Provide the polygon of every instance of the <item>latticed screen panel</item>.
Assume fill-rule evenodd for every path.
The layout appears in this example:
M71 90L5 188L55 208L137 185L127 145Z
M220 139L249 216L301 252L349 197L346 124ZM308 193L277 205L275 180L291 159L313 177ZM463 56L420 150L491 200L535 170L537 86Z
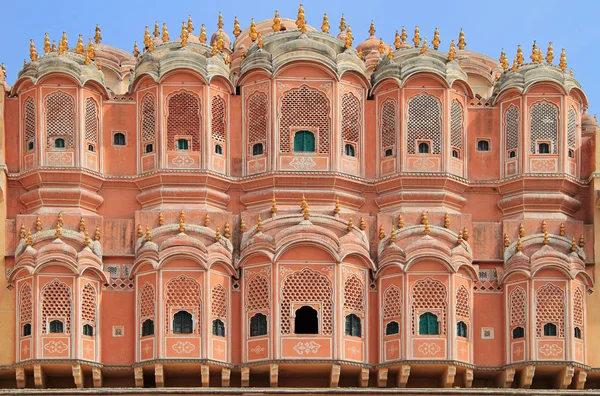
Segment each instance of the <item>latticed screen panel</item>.
M69 334L71 330L72 295L71 290L66 284L56 279L44 286L41 293L42 305L42 332L47 334L48 318L60 318L65 321L64 326L65 333Z
M25 102L24 110L24 125L25 143L25 147L27 147L27 143L35 140L36 119L35 118L35 105L34 101L32 97L28 97Z
M166 284L165 317L165 330L168 334L170 330L169 324L172 319L169 314L171 308L175 309L190 310L195 311L196 315L195 319L196 323L196 331L199 335L201 331L200 321L202 300L201 299L201 286L195 279L182 275L173 279L172 279Z
M84 324L89 324L95 327L96 325L97 300L96 295L96 290L92 285L88 283L83 288L82 294L81 309L82 320Z
M583 294L580 288L576 288L575 290L573 304L573 321L575 325L580 327L584 325L584 321Z
M396 149L396 102L391 99L387 99L383 104L381 108L381 133L382 149L382 153L385 153L386 149L391 148L395 153Z
M251 311L268 310L270 307L270 294L269 281L264 276L258 275L253 278L248 284L247 288L246 301L246 310Z
M283 282L281 293L281 334L291 334L291 328L290 318L292 307L292 302L321 302L320 322L322 320L322 331L324 335L331 335L333 330L333 291L331 281L326 277L308 268L290 274Z
M470 298L468 290L464 286L460 286L457 291L456 296L456 316L464 318L470 318Z
M392 285L386 289L384 293L383 306L383 319L390 319L402 316L402 296L400 288L394 285Z
M540 102L532 105L530 112L530 122L531 140L530 145L531 153L536 153L536 142L539 140L551 142L551 152L556 155L558 146L557 142L558 134L558 107L553 104L545 102Z
M463 118L463 110L461 105L458 100L452 100L451 109L451 146L462 150L463 130L464 121Z
M140 305L140 318L142 321L148 318L153 318L155 315L155 291L153 286L147 283L140 289L139 303Z
M201 121L200 108L201 110L200 100L197 96L189 92L184 91L175 94L170 97L168 103L167 132L167 150L176 150L175 140L177 136L186 136L191 137L192 142L191 147L192 151L200 151Z
M361 130L361 111L360 100L352 93L345 93L342 97L342 134L343 142L342 151L343 153L345 144L353 144L356 149L356 153L358 157L358 153Z
M565 330L564 322L565 314L565 293L561 288L550 283L547 284L539 288L536 293L536 331L537 337L541 337L543 334L543 328L545 324L552 323L557 326L559 336L564 338Z
M19 299L19 317L20 325L22 326L27 323L31 324L32 320L32 312L33 308L32 299L32 290L31 286L27 283L23 283L21 287Z
M505 134L506 150L515 150L518 148L519 132L519 112L516 106L511 105L505 113Z
M364 285L359 278L355 275L350 275L345 282L344 289L344 309L345 309L357 312L364 312Z
M248 145L248 154L253 155L253 148L254 144L261 143L263 144L263 153L266 153L267 128L268 126L268 98L266 94L262 92L256 92L249 97L247 104Z
M65 139L65 148L74 148L75 118L75 102L73 96L60 91L57 91L50 94L46 97L45 104L46 135L47 139L47 148L53 147L53 138L60 137Z
M435 154L439 154L441 149L442 122L441 119L441 103L435 98L426 94L421 94L411 98L408 102L407 137L408 152L413 155L416 151L416 142L422 139L426 139L432 141L431 153Z
M85 137L88 142L93 143L98 143L99 120L98 119L98 107L95 101L91 98L87 98L85 105Z
M279 121L280 129L280 152L289 154L292 150L290 139L290 128L305 128L318 130L318 143L317 152L321 154L328 154L330 147L330 133L331 129L330 108L329 101L326 96L317 90L313 90L305 86L298 89L293 90L284 94L281 105L281 112Z
M412 304L412 334L415 334L415 323L418 319L416 315L417 310L432 309L439 310L441 317L439 318L440 324L440 334L445 335L447 327L446 318L447 296L446 288L441 282L428 277L427 277L422 280L417 281L412 288L411 294Z
M569 148L576 148L576 144L577 126L576 124L577 118L576 112L574 107L570 107L568 112L567 125L567 140Z
M225 288L221 285L216 285L212 287L211 296L211 313L213 318L217 318L226 319L227 315L227 292Z
M226 117L225 103L224 99L217 95L212 97L211 106L211 127L212 139L217 140L215 141L225 142L226 133L225 132L225 115Z
M156 102L153 94L148 93L144 95L142 100L140 112L141 112L141 119L142 139L143 143L152 143L155 141L156 131L156 121L157 117L156 110Z
M524 325L526 322L526 293L524 289L518 286L514 288L510 295L509 305L510 313L510 325L515 326Z

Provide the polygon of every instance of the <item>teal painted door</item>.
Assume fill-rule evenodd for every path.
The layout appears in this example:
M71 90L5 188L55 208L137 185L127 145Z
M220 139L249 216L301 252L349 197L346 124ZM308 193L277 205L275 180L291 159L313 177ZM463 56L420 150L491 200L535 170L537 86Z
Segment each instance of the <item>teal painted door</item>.
M298 131L294 136L294 152L315 152L315 138L313 133L308 131Z

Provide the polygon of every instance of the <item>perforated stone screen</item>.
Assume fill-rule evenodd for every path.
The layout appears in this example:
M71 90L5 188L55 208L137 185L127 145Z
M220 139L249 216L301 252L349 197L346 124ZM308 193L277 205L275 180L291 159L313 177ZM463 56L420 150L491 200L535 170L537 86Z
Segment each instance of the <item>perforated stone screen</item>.
M53 138L57 137L61 137L65 139L65 148L74 148L75 118L75 101L73 97L61 91L57 91L47 95L45 102L45 116L46 126L47 148L53 147Z
M470 296L468 291L465 287L461 285L458 289L456 293L456 316L458 317L470 319Z
M543 328L545 324L552 323L557 326L559 336L564 338L565 294L561 288L548 282L547 284L539 288L536 293L536 333L539 338L543 335Z
M246 295L246 310L251 311L268 310L270 307L270 292L269 281L263 276L257 275L248 283Z
M505 122L506 150L513 150L518 148L519 132L519 112L516 106L511 105L505 113Z
M148 93L144 95L140 108L141 118L142 139L143 143L150 143L154 142L156 134L156 107L154 95Z
M213 318L227 319L227 292L225 288L221 285L216 285L212 287L211 296L211 313Z
M573 320L574 324L580 327L584 325L584 303L583 294L580 288L576 288L575 290L573 304Z
M451 109L451 146L462 150L463 124L464 123L463 116L463 110L461 105L458 100L452 100Z
M402 316L402 301L403 299L400 288L394 285L390 285L384 292L383 307L383 319L390 319Z
M382 153L385 153L386 149L392 148L395 153L396 149L396 103L393 99L388 99L381 105L381 131Z
M359 144L361 132L361 109L360 100L353 93L347 92L342 97L342 136L343 140L342 151L343 153L345 144L353 144L356 149L356 155L359 156Z
M513 289L510 295L509 303L510 315L510 326L518 326L526 324L526 294L524 289L518 286Z
M577 123L577 115L574 107L571 106L568 111L567 126L567 140L569 148L575 148L576 146L577 126L576 121Z
M225 130L225 118L226 114L225 107L225 103L224 99L217 95L212 97L211 106L211 128L212 138L217 141L225 142L226 133Z
M89 324L94 327L96 326L96 317L97 305L96 290L92 285L88 283L83 287L81 301L81 316L83 324Z
M45 285L41 292L42 312L42 332L47 333L48 318L60 318L65 321L64 326L65 333L70 334L71 326L72 302L72 293L70 288L64 283L55 278L53 281Z
M344 309L345 309L357 312L364 312L364 285L362 281L355 275L351 275L346 279L344 287Z
M140 319L143 323L143 321L148 318L154 318L155 314L155 291L153 286L146 282L141 288L139 294Z
M201 107L200 100L195 94L184 91L175 94L170 97L168 103L167 130L167 150L175 150L176 144L175 145L176 136L188 136L192 138L191 151L200 151L201 123L201 115L200 111Z
M249 97L247 103L248 145L248 154L252 155L253 144L262 143L263 145L263 153L266 153L266 148L268 117L268 98L266 94L261 92L256 92Z
M440 153L441 147L442 123L441 118L441 104L435 97L425 94L420 94L409 99L408 103L407 134L407 138L408 152L413 155L416 151L416 142L421 139L432 140L431 154L436 154Z
M98 143L99 120L98 119L98 108L96 102L91 98L87 98L85 104L85 137L88 142L93 143Z
M19 317L20 325L22 326L25 324L32 322L32 311L33 307L32 300L32 291L31 286L27 283L23 283L20 288L19 301Z
M25 102L24 121L25 146L27 148L27 142L34 141L35 137L36 120L35 117L35 105L34 101L32 97L28 97Z
M536 153L536 142L539 140L551 142L551 150L553 154L557 154L558 120L558 107L553 104L546 102L538 102L531 107L530 112L530 134L531 140L530 145L531 153Z
M411 292L412 316L412 333L415 334L415 321L419 319L416 316L417 310L430 309L439 309L441 316L438 318L440 322L440 334L446 334L447 328L446 318L447 300L447 293L446 288L440 281L427 277L416 282L413 286Z
M202 310L201 287L200 283L194 279L181 274L176 278L171 279L166 285L165 314L165 329L166 333L170 333L170 328L169 324L172 319L169 315L171 308L176 309L188 310L195 313L194 319L196 322L195 326L197 334L201 333L200 319Z

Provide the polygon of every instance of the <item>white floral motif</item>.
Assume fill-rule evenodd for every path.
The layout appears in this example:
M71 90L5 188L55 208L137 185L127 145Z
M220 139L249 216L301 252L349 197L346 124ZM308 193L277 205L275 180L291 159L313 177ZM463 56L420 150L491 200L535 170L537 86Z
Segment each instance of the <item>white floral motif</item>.
M418 349L423 355L435 355L441 351L441 349L438 344L431 342L433 343L424 343L419 346Z
M50 341L44 345L44 349L49 353L56 353L61 354L67 350L68 346L62 341Z
M398 350L399 352L399 348L397 348L395 344L393 344L386 350L392 355L394 355Z
M313 341L309 341L311 342L298 342L298 343L293 349L300 355L306 354L307 355L312 354L310 353L316 354L321 346L321 345Z
M172 348L176 353L181 354L188 354L195 350L195 346L191 343L188 341L182 342L184 341L179 341L172 346Z
M22 352L24 355L28 355L30 350L29 346L25 345L24 345L22 349Z
M352 355L356 355L360 353L360 349L358 348L354 345L348 349L348 353L349 351Z
M250 349L251 352L257 355L258 355L265 351L265 347L264 349L261 345L256 345L254 348Z
M562 349L559 345L555 344L544 344L543 346L539 348L540 355L541 354L545 356L556 356L562 353Z
M194 159L192 157L183 155L179 155L173 159L172 162L175 166L180 167L189 167L195 163Z
M152 345L151 347L150 343L146 343L146 344L143 349L146 354L149 354L152 349Z
M280 274L283 278L284 277L288 274L294 272L292 269L285 267L280 267Z
M222 355L224 353L224 349L219 345L215 348L215 353L218 355Z
M302 170L309 170L316 166L317 165L312 158L302 157L294 157L292 161L291 161L289 165L295 169Z
M421 158L414 160L412 163L413 168L416 170L433 170L435 167L435 162L427 158Z

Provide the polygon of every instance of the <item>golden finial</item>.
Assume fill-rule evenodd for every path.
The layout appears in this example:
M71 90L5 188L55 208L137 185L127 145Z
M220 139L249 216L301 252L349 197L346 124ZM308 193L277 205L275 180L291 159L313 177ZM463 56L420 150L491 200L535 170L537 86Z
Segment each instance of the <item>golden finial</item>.
M84 51L84 46L83 41L82 34L79 34L77 43L75 49L76 53L81 55Z
M346 32L345 43L345 48L348 49L352 47L353 38L351 28L349 24Z
M97 68L98 70L102 70L102 61L99 60L95 63L97 64Z
M303 211L307 205L308 205L304 194L302 195L301 204L301 210Z
M379 47L379 51L380 55L383 55L385 52L385 44L382 38L380 38Z
M35 224L36 232L40 232L42 230L42 226L41 221L39 217L37 215Z
M57 52L57 48L55 40L54 42L53 40L51 48L51 52Z
M459 50L464 50L466 46L465 36L464 32L461 27L461 29L459 35L458 46Z
M272 30L275 32L279 32L281 29L281 19L280 21L278 10L276 10L274 16L272 26Z
M180 233L184 233L185 231L185 223L184 219L180 217L179 220L178 224L179 226L179 231Z
M137 231L137 237L139 238L143 236L143 232L142 225L140 224L138 224Z
M325 13L323 17L323 21L322 24L321 29L323 33L328 33L330 28L329 22L328 21L328 17L326 13Z
M230 63L230 59L228 54L227 56L226 54L225 59L224 61L226 65L229 65Z
M394 244L396 241L396 229L394 225L392 225L392 228L390 238L390 244Z
M63 224L63 213L62 211L58 213L58 217L57 222L62 228Z
M569 74L572 78L573 76L573 71L572 67L569 71ZM594 116L595 118L597 117L595 116Z
M147 48L145 49L149 49L152 41L152 38L151 38L148 26L145 27L144 36L144 46ZM90 45L91 43L91 38L90 40Z
M139 50L137 42L138 41L134 42L134 45L132 53L136 59L137 57L138 59L139 54Z
M364 217L361 217L360 220L359 224L359 228L364 231L366 229L366 225Z
M380 225L379 232L379 239L382 240L386 237L386 236L383 225Z
M505 233L504 236L504 246L507 247L510 245L510 241L507 233Z
M188 32L185 22L182 22L181 34L180 35L181 46L184 48L187 46Z
M542 233L546 233L547 231L547 224L545 220L543 220L541 224L541 231Z
M242 217L240 225L240 229L242 232L246 232L246 225L244 220Z
M521 238L525 236L525 231L524 227L522 223L520 223L519 228L519 237L521 237Z
M545 231L544 234L543 244L546 245L550 244L549 243L549 236L547 231Z
M236 16L234 19L234 23L233 24L234 28L233 33L236 38L241 34L241 30L239 22L239 21Z
M21 224L20 230L19 233L19 237L20 239L24 239L26 236L26 229L24 225L25 224Z
M427 221L428 223L427 212L423 211L425 212L422 212L421 219L421 224L423 224L424 225Z
M463 235L462 231L459 231L457 239L457 245L462 245L463 241Z
M187 29L188 35L192 33L194 29L193 27L193 23L191 15L188 16L187 25Z
M450 228L450 219L448 213L446 213L444 217L444 228Z
M201 29L199 37L199 42L205 44L207 40L206 29L204 24L202 24L201 27Z
M423 55L427 53L427 40L428 39L424 38L422 48L421 46L420 54L424 54Z
M102 39L101 34L101 30L98 24L97 23L95 30L95 37L94 35L95 44L100 44Z
M31 38L30 41L30 58L32 62L37 60L37 53L33 38L32 40Z
M257 45L258 49L262 49L263 47L263 45L262 34L258 33L257 41Z
M213 42L211 54L212 56L216 56L219 53L217 45L217 42Z
M522 65L524 61L524 59L523 52L520 44L519 43L517 50L517 63L518 65Z
M424 225L424 231L425 235L429 235L430 233L430 227L429 222L427 219Z
M434 36L432 42L433 48L438 51L439 45L441 43L439 35L439 31L437 27L436 27L434 32Z
M215 240L218 242L221 238L220 227L218 226L216 227L215 236Z
M400 229L404 228L404 223L403 216L401 215L399 215L398 220L398 229Z
M401 44L401 40L400 36L398 32L398 30L396 30L394 42L394 46L397 51L400 48Z
M413 41L415 49L416 48L418 48L421 42L421 40L418 26L415 26L414 33Z
M309 207L307 203L305 207L303 210L303 219L305 220L309 220L310 215L309 212Z
M32 246L32 238L31 229L28 229L26 239L26 246Z
M466 241L468 241L469 237L469 235L468 231L466 227L464 227L463 230L463 239Z
M305 18L303 5L301 4L300 4L297 15L297 19L296 23L297 27L301 29L306 23Z
M210 218L210 214L208 213L206 213L204 221L204 227L210 227L211 222Z
M502 49L499 61L504 71L508 70L509 66L508 60L505 53L504 49Z
M511 69L513 72L517 72L518 68L518 63L516 55L514 58L513 64Z
M224 47L224 40L223 33L224 33L221 29L217 40L217 48L219 51L223 51Z
M271 211L273 216L275 216L277 213L277 207L275 194L273 194L271 202Z
M562 71L565 72L567 68L566 52L564 48L561 51L560 59L559 62L559 66Z
M360 49L357 53L357 57L362 60L363 58L363 53Z
M250 28L250 33L249 35L252 41L254 42L257 38L258 37L256 25L253 18L252 17Z
M93 60L95 59L95 46L90 37L89 42L87 48L87 52L89 56L90 59Z
M407 34L405 27L403 25L401 32L400 38L402 43L406 43L407 37L408 37Z
M159 226L163 226L165 224L164 217L162 212L159 212Z
M394 56L394 53L391 47L390 47L388 51L387 57L389 60L393 60Z
M560 224L560 228L559 235L561 236L565 236L565 227L564 223L562 223Z
M230 230L230 225L228 221L227 220L224 226L224 232L223 236L228 239L231 237Z
M584 248L585 244L585 242L583 234L581 234L579 240L579 247Z
M531 60L535 63L537 62L538 53L536 41L534 39L534 42L532 48L532 52L530 56Z
M61 237L61 225L59 224L57 224L55 232L55 237L56 239L60 239Z
M145 241L147 242L151 242L152 240L151 234L150 231L149 225L146 225L145 237Z
M81 232L85 231L86 227L85 223L85 219L82 217L80 220L79 227L79 231Z
M163 23L162 34L162 39L163 43L165 43L169 41L169 35L166 23Z
M577 252L578 250L576 238L573 235L571 243L571 252Z
M520 252L522 251L521 239L520 235L517 239L516 248L517 251Z
M28 60L24 59L23 66L24 69L27 65L27 61Z
M370 36L374 36L376 31L375 28L374 22L372 19L369 30L368 33L369 31Z
M84 65L89 65L91 60L90 61L89 53L90 52L86 51L84 61Z
M305 22L300 29L302 34L305 34L307 31L307 26L308 26L306 22Z
M181 223L185 223L186 218L185 214L185 210L183 208L180 212L179 221Z
M262 232L263 228L263 224L262 219L259 213L257 221L257 231Z
M538 48L537 57L537 62L538 64L542 64L544 59L542 50L540 49L542 48Z
M62 37L59 41L58 47L57 51L58 55L62 55L65 51L65 48L64 43Z
M340 24L339 27L340 33L343 33L346 29L346 23L345 18L343 13L341 16Z
M217 26L219 30L223 30L222 29L224 25L223 24L223 19L221 11L220 13L219 11L218 20Z
M354 227L353 224L353 219L351 216L348 221L347 228L347 230L348 232L352 231L353 227Z
M338 198L336 195L336 198L334 210L334 214L337 215L339 214L340 210L339 196Z
M447 59L450 63L451 62L455 59L456 53L455 44L454 40L451 40L450 47L448 53Z
M155 21L154 29L153 31L153 35L155 39L159 38L160 34L159 24L158 21Z
M552 64L554 57L553 50L553 46L552 41L550 41L546 56L546 61L548 64Z
M45 53L49 53L51 51L51 47L49 35L46 31L44 41L44 51Z

